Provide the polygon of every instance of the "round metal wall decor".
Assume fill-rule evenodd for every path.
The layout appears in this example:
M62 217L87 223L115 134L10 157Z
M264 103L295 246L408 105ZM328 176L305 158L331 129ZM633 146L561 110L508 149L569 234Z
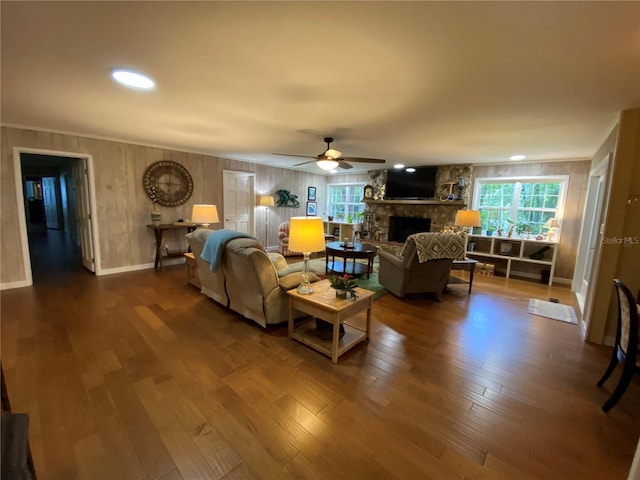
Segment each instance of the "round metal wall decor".
M190 197L193 191L193 183L192 178L186 168L178 163L171 161L159 161L149 165L145 171L143 178L143 186L146 193L153 202L163 206L177 206L186 202Z

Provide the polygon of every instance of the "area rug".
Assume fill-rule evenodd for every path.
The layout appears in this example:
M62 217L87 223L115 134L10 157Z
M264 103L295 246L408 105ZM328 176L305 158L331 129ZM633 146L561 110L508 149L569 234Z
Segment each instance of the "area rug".
M373 272L370 276L370 278L366 278L366 274L357 279L358 285L360 287L374 292L374 301L388 293L386 289L379 284L378 279L378 263L376 258L373 267ZM320 277L322 278L326 278L326 263L325 258L318 258L309 260L309 269ZM300 271L302 271L304 262L300 261L289 265L285 273Z
M568 305L531 298L529 301L528 313L535 315L569 323L577 324L577 318L573 307Z

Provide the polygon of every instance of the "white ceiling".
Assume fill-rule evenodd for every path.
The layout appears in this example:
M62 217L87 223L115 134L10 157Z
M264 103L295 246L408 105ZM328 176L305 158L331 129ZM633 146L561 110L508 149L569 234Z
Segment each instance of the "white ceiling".
M305 159L270 155L274 152L315 156L324 151L323 136L335 136L334 146L346 156L385 158L387 165L356 164L352 172L391 167L396 161L411 165L501 162L520 152L530 160L589 159L612 128L620 111L640 107L640 2L168 2L1 2L1 50L2 123L113 139L289 167ZM131 91L113 82L108 74L117 66L145 72L155 80L158 88L150 92ZM322 172L312 163L305 171Z

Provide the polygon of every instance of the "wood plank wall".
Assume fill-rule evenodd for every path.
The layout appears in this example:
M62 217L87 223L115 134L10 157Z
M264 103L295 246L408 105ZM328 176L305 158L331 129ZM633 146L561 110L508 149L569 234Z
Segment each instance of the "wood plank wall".
M354 174L342 173L331 176L320 175L198 154L70 135L7 127L1 127L1 213L0 284L24 281L22 257L20 251L19 222L15 188L12 147L21 147L93 155L102 269L114 269L147 264L153 261L154 249L152 232L144 226L149 223L151 203L142 188L141 181L144 170L151 163L161 160L173 160L185 166L194 178L194 191L189 201L179 207L162 207L163 221L172 222L180 218L189 218L194 203L212 203L218 205L223 216L222 171L230 170L256 173L256 194L274 194L278 189L286 189L299 196L300 208L270 207L268 217L268 239L265 241L265 208L256 209L256 237L268 246L277 246L277 229L279 224L293 216L306 214L307 186L317 187L318 216L326 212L326 183L371 182L371 174ZM571 175L562 232L562 238L556 276L563 278L572 278L580 229L583 199L586 191L590 161L560 162L479 166L474 167L474 177L532 175ZM168 243L181 241L177 234Z
M77 136L8 127L1 127L1 196L0 217L2 222L0 254L0 284L25 281L20 241L18 209L23 207L17 205L12 150L14 146L70 153L89 154L93 156L101 262L101 269L114 269L153 263L154 245L152 232L144 226L150 223L151 202L142 188L143 172L149 164L161 160L173 160L185 166L194 180L194 190L191 198L183 205L176 207L160 207L164 222L172 222L180 218L190 218L192 205L198 203L212 203L218 205L222 216L224 212L222 185L222 170L248 171L256 173L256 192L260 194L275 194L276 190L283 188L299 196L300 208L271 207L269 213L269 245L277 245L277 226L294 215L305 215L307 186L316 186L318 205L324 205L326 176L191 153ZM256 236L264 243L264 209L256 209ZM168 241L182 242L179 236Z
M569 175L570 177L564 213L562 220L562 226L558 257L555 273L555 277L572 280L574 271L578 247L585 198L588 184L591 160L563 162L549 162L518 164L488 165L474 165L473 174L474 179L485 177L549 176L558 175Z

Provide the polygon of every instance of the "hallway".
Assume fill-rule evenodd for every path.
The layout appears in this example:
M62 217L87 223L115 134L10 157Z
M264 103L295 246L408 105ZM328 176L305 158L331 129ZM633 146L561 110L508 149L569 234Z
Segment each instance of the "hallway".
M34 284L57 281L63 276L83 271L80 248L73 243L70 237L65 231L48 229L42 224L31 224L28 236L33 279Z

